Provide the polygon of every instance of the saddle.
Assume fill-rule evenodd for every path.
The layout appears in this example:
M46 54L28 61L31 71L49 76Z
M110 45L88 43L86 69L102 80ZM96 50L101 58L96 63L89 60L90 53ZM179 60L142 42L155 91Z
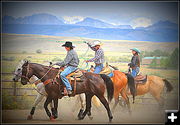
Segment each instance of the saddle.
M68 75L66 78L69 80L74 81L76 77L76 81L81 82L83 81L81 78L83 74L81 70L80 72L80 69L78 69Z
M145 84L147 81L147 76L148 75L144 76L141 74L138 75L134 78L135 82L135 84Z
M107 75L113 72L112 71L109 67L104 67L100 73L98 74L103 74Z

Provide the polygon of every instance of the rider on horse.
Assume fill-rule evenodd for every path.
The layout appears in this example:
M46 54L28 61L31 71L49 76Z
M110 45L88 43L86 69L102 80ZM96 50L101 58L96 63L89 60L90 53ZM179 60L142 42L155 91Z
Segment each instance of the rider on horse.
M136 77L139 72L140 68L140 60L139 53L140 55L140 50L136 48L134 48L129 50L132 50L133 58L132 56L131 63L128 64L128 67L129 65L132 70L131 75L134 77Z
M63 66L68 66L60 73L60 77L65 85L67 90L68 95L71 95L72 93L72 88L67 78L65 77L69 74L75 71L77 68L79 64L79 59L77 54L74 50L73 48L75 47L71 44L73 43L68 41L66 43L62 45L63 48L64 46L67 52L66 59L65 57L64 61L55 63L54 65Z
M93 41L95 42L91 45L90 43L87 43L90 48L94 51L95 51L95 57L91 59L85 61L88 62L94 62L95 64L95 66L94 73L99 74L102 70L104 66L103 67L104 60L105 62L104 57L104 52L102 48L101 47L101 42L99 41Z

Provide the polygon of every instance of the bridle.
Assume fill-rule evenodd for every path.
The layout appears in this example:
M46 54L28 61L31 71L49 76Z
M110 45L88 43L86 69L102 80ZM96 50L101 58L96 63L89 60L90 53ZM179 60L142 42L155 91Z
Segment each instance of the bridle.
M49 72L53 67L51 66L49 70L41 77L42 78L35 81L32 83L30 82L30 78L28 78L29 70L30 72L29 67L29 63L27 66L23 66L23 67L27 67L27 71L26 75L21 75L21 77L27 79L29 83L33 84L34 83L40 82Z
M30 81L28 77L29 71L29 63L27 66L23 66L23 67L27 67L27 71L26 75L21 75L21 77L27 79L29 83Z

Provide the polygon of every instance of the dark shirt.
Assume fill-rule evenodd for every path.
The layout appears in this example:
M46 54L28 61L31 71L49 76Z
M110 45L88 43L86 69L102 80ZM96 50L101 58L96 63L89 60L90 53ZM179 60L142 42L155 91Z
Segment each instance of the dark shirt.
M134 55L131 60L131 61L132 62L127 65L130 66L132 68L140 67L140 60L139 55Z

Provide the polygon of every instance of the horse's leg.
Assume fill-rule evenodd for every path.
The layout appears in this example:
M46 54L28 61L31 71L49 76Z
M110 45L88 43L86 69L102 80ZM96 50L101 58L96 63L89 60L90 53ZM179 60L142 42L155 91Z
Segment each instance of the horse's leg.
M159 105L159 108L160 110L163 109L164 105L164 98L162 97L160 92L158 92L150 91L150 94L155 98Z
M56 118L58 117L58 110L57 112L58 104L58 98L54 98L56 99L53 99L54 105L54 112L51 113L53 113L53 117Z
M157 85L154 83L158 83L153 81L150 85L150 87L149 91L151 95L155 98L159 105L159 109L162 110L164 106L164 99L161 95L161 94L163 90L164 85L163 84L159 84Z
M53 102L51 102L49 103L51 110L53 117L55 113L54 105L53 107Z
M50 112L48 108L48 105L51 101L52 103L52 98L48 96L44 104L44 108L47 114L50 118L50 120L54 120L54 119Z
M111 122L113 118L110 108L109 109L109 104L103 95L96 95L99 99L106 109L108 114L109 120L109 122Z
M79 97L80 102L81 106L81 108L78 114L78 118L82 115L84 110L85 104L85 94L83 93L84 94L80 94Z
M79 118L80 114L81 116L84 110L85 105L86 107L86 100L84 92L83 94L81 94L79 95L81 104L81 108L79 112L78 116ZM93 118L91 115L91 110L87 112L87 114L90 120L94 119Z
M114 98L115 102L114 106L113 104L112 112L114 112L117 105L119 101L119 98Z
M30 115L28 115L27 119L30 120L32 119L35 111L36 106L41 102L44 96L45 95L41 95L39 92L36 98L30 113Z
M90 114L88 115L92 115L91 114L90 109L91 111L91 100L93 96L93 94L88 94L90 93L84 95L86 95L86 107L85 111L82 113L83 114L78 117L79 120L85 119L83 118L85 117L87 113L90 113Z
M125 101L127 105L129 113L131 114L132 111L131 110L129 99L129 97L128 97L125 89L124 88L121 92L121 95L122 97Z

